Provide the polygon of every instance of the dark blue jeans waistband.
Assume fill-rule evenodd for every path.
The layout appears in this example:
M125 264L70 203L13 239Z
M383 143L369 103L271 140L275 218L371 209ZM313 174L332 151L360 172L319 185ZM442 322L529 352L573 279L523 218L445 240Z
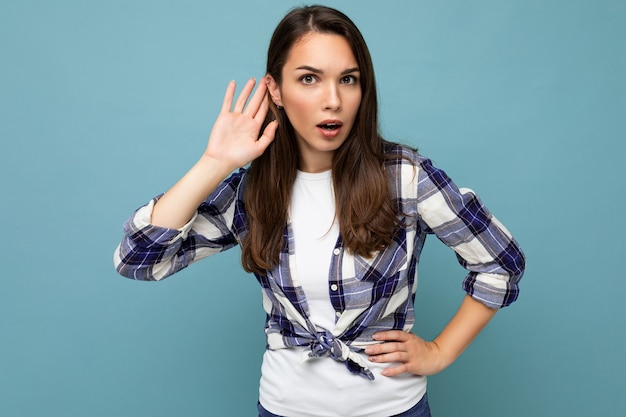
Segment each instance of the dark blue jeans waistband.
M390 417L431 417L429 405L426 393L419 402L414 406L410 409L402 413ZM259 403L258 404L259 417L283 417L272 413L268 411Z

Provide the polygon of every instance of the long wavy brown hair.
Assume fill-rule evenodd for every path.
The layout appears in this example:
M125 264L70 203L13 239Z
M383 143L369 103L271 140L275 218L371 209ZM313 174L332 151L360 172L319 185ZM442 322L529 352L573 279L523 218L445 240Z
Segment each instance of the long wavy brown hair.
M359 67L362 98L352 130L345 141L333 156L332 173L336 205L336 214L344 246L352 253L367 257L387 246L399 224L391 198L388 180L384 170L384 141L378 131L378 107L374 72L370 53L360 31L346 15L334 9L321 6L307 6L294 9L285 16L274 31L268 50L267 71L280 86L282 81L282 71L292 46L306 34L313 32L343 36L350 45ZM284 111L279 111L270 99L270 109L263 128L272 120L278 119L279 125L275 139L262 155L251 163L244 196L249 230L242 243L242 263L245 270L263 275L278 264L280 252L286 243L285 232L292 188L296 177L299 159L299 153L293 128Z

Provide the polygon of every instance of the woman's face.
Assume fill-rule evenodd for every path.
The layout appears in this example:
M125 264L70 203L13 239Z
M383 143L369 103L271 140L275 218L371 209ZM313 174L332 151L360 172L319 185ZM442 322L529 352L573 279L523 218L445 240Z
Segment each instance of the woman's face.
M282 82L279 86L273 79L269 79L269 90L275 104L282 106L294 129L300 153L300 169L307 172L320 172L331 168L333 154L345 141L353 126L356 115L359 109L362 94L360 85L358 64L346 39L339 35L311 32L303 37L292 46L282 72Z

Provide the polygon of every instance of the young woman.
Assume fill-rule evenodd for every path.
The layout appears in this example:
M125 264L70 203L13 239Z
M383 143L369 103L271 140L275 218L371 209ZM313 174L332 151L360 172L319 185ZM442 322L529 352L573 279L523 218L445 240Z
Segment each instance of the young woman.
M525 263L523 253L507 230L489 212L471 190L457 188L446 174L412 149L382 140L378 132L376 87L370 55L361 34L347 16L333 9L316 6L295 9L286 15L275 30L268 50L267 73L254 92L255 80L249 80L235 100L235 83L230 83L201 159L168 191L137 210L124 226L125 235L115 254L115 264L120 274L139 280L160 280L201 259L241 244L243 269L254 273L262 288L266 322L267 349L263 358L259 406L260 416L429 416L425 376L442 371L460 355L500 307L515 302ZM463 285L467 294L455 316L434 341L426 341L412 333L417 263L427 234L434 234L457 253L461 265L469 271Z

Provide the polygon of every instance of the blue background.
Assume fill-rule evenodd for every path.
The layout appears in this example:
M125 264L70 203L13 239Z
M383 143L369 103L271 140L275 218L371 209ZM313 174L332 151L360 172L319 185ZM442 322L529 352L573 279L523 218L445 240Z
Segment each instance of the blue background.
M230 78L242 83L250 76L262 77L267 45L273 28L288 9L301 3L288 1L0 1L0 229L0 416L254 416L263 343L261 297L255 280L240 270L237 249L196 265L161 283L134 282L115 275L111 255L121 236L121 225L134 209L175 182L200 156ZM471 187L514 234L528 255L528 267L518 303L500 312L488 328L453 366L428 381L434 416L624 416L626 360L624 205L626 153L626 3L622 1L577 1L529 0L453 1L327 1L346 12L361 29L371 49L377 73L384 136L418 146L461 185ZM433 338L455 311L463 295L459 286L464 274L450 251L433 238L427 246L420 269L416 333Z

